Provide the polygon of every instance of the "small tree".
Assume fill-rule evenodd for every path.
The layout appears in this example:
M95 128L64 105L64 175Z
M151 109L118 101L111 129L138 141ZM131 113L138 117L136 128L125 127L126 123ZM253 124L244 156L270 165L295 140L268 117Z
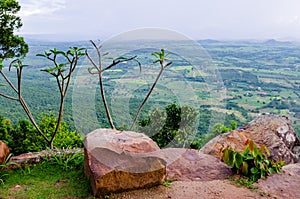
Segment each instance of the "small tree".
M166 67L172 64L172 62L167 62L166 64L166 60L168 60L167 56L168 58L169 53L165 54L165 50L163 49L161 49L161 52L155 52L151 54L157 59L152 63L154 64L159 62L161 68L159 73L157 77L149 90L145 98L138 109L138 110L134 119L131 125L130 130L132 130L138 119L140 113L144 105L148 99L156 85L161 76L163 72Z
M137 60L137 56L134 56L129 58L123 57L119 57L113 60L111 64L105 67L103 65L102 61L103 57L107 55L109 53L101 53L101 49L102 47L101 45L97 46L93 41L90 41L95 49L96 49L98 57L98 64L92 59L87 50L86 54L93 66L88 69L90 74L95 75L93 74L97 74L99 79L101 97L105 108L106 114L112 129L115 129L111 115L108 107L104 89L103 82L102 73L106 70L110 69L115 66L123 62L129 61L132 60L138 63L141 71L141 63ZM149 90L145 98L139 107L134 119L130 127L130 130L132 130L138 119L140 113L144 105L148 99L156 85L166 67L172 64L172 62L167 62L166 64L167 56L170 54L165 54L165 50L161 48L161 52L155 52L151 54L157 59L152 63L154 64L159 62L161 67L160 71L158 75L153 84Z
M16 93L16 97L0 93L0 96L13 100L19 101L27 116L38 132L45 140L48 144L51 149L53 149L53 142L56 135L59 130L62 121L64 108L64 103L66 98L72 75L78 63L80 57L84 56L83 48L71 47L68 51L64 52L62 51L58 51L54 48L55 49L49 51L45 51L44 54L39 54L36 56L41 56L46 58L52 62L54 66L50 68L45 69L41 70L44 71L55 77L59 91L60 95L60 105L56 127L50 137L45 134L39 127L32 114L22 95L22 71L26 65L23 65L21 60L19 59L12 61L9 67L9 72L13 66L16 68L17 78L17 85L14 85L6 75L2 69L4 67L1 61L0 64L0 73L13 91ZM58 60L64 60L59 62Z
M135 58L138 56L134 56L129 58L123 57L119 57L115 59L112 60L112 63L105 67L106 66L103 66L102 60L104 56L108 55L108 53L101 53L101 49L102 47L101 45L97 46L92 40L90 40L97 53L98 58L98 62L95 62L89 54L87 50L86 49L86 54L93 66L88 69L90 74L95 75L95 74L98 75L100 87L100 91L102 99L105 109L107 117L109 121L110 125L112 129L115 129L114 123L109 110L105 94L105 92L103 84L103 80L102 76L103 72L123 62L129 61L132 60L138 63L141 71L141 66L140 62Z
M156 108L155 110L149 111L148 117L145 119L139 120L139 129L143 132L149 136L157 143L159 147L164 147L170 144L175 147L191 147L187 145L192 143L194 139L193 133L196 131L196 123L198 119L199 115L197 111L193 107L186 105L181 106L175 103L173 103L165 107L165 112Z
M14 30L17 30L22 27L22 23L20 17L16 15L20 10L20 6L18 2L14 0L0 0L0 55L0 60L3 60L8 58L21 57L25 56L28 51L28 46L25 42L23 38L18 36L14 34Z

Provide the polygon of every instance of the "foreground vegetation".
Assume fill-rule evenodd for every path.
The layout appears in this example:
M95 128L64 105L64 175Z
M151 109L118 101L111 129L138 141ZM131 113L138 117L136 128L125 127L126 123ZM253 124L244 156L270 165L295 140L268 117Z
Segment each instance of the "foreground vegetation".
M221 160L228 165L232 167L232 169L235 173L248 178L248 182L251 184L258 181L260 179L264 179L268 176L274 173L280 173L281 169L284 165L284 161L280 160L276 162L269 160L270 153L264 144L259 149L256 145L252 140L246 140L245 147L243 153L238 152L230 147L223 149L222 154Z
M0 187L0 198L64 198L93 198L91 194L90 185L83 172L83 153L74 153L73 155L67 156L64 154L57 155L53 158L45 161L39 164L24 168L20 168L16 170L5 171L5 175L2 179L4 180Z

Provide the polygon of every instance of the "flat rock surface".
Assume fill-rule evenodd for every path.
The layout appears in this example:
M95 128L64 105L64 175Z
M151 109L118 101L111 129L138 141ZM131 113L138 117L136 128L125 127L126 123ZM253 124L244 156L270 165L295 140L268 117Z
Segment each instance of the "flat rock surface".
M240 188L232 184L228 181L222 180L215 180L211 181L205 181L203 182L199 181L195 182L191 181L177 181L170 184L170 187L162 186L162 185L148 189L144 189L127 192L116 194L112 194L110 198L125 199L203 199L248 199L246 198L252 199L269 198L273 198L263 194L258 191L251 190L246 188Z
M267 193L272 193L272 196L274 196L278 198L299 199L300 197L300 191L300 163L296 163L298 164L291 164L283 167L282 172L279 174L275 174L271 176L264 180L259 180L256 184L260 189L261 190Z
M220 179L218 180L225 179L230 175L232 175L232 172L229 166L228 166L222 162L217 158L210 155L204 154L197 150L180 148L167 148L160 151L163 156L162 158L167 162L167 179L190 181L206 181Z

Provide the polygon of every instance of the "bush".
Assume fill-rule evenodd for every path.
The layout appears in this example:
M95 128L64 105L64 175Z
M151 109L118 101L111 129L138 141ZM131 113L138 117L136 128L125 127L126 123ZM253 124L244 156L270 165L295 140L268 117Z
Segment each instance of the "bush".
M243 153L238 153L240 152L235 151L230 147L223 149L222 161L226 163L227 165L231 166L234 171L238 174L244 175L244 176L248 177L251 182L255 182L261 178L263 179L270 175L274 173L280 173L280 169L284 166L284 162L281 160L276 163L267 159L267 154L269 157L270 153L264 144L258 149L256 145L252 140L247 140L245 148Z
M12 136L10 134L11 130L12 132L13 127L10 120L8 119L2 118L4 117L0 115L0 140L1 140L6 144L11 143L12 141Z
M23 153L40 151L46 149L48 146L47 142L42 137L36 130L28 120L22 120L18 121L17 125L13 127L10 124L9 120L4 119L0 117L0 140L2 140L9 146L10 150L14 155L18 155ZM78 133L74 131L69 131L68 125L64 122L62 122L59 130L54 140L54 147L59 149L64 148L78 148L83 146L82 139ZM46 136L50 137L51 133L54 132L56 125L56 116L52 113L46 114L42 113L40 117L39 128L44 132Z
M75 131L69 131L69 126L63 121L57 134L55 137L54 142L54 147L59 149L64 148L79 148L83 146L82 137ZM54 132L56 125L56 120L57 120L54 114L53 113L47 114L43 113L40 118L39 128L45 133L47 137L50 137L52 132Z
M194 108L187 105L181 106L175 103L173 103L165 107L165 111L161 111L159 108L150 111L147 118L139 121L139 131L144 133L152 138L157 144L160 148L167 146L167 145L175 147L191 147L186 145L192 143L193 147L194 145L193 140L197 130L195 125L198 119L199 114Z

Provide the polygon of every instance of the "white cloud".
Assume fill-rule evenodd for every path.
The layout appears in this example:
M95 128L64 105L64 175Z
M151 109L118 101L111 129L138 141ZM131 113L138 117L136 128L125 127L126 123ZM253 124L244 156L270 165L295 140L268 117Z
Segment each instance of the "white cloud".
M19 2L22 8L21 7L20 16L23 17L29 17L33 15L47 15L51 14L56 11L63 9L66 7L66 3L65 0L19 0Z

